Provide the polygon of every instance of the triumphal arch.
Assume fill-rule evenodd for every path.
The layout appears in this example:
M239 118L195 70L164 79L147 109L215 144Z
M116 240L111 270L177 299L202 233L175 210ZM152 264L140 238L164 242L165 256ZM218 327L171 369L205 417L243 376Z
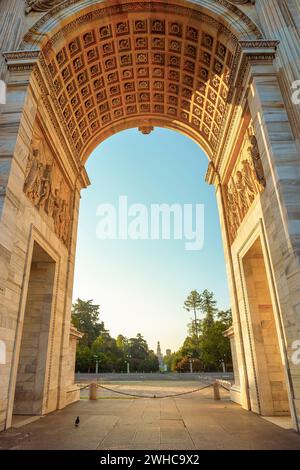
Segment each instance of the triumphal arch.
M1 81L0 134L0 428L10 427L13 414L44 414L63 407L79 398L73 382L76 340L80 334L70 324L72 290L80 191L89 184L85 163L92 150L110 135L134 126L146 134L157 126L166 127L185 134L198 143L208 156L207 183L214 185L218 204L233 314L233 326L227 333L231 341L235 371L235 382L231 391L232 398L245 408L264 415L291 415L295 429L300 430L300 356L297 352L300 342L300 114L297 81L300 77L300 0L34 0L0 0L0 77Z

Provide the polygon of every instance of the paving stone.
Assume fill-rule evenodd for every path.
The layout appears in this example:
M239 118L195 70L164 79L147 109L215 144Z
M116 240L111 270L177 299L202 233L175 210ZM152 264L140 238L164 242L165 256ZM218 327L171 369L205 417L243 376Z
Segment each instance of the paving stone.
M291 430L283 429L253 413L245 411L239 406L229 401L228 397L217 403L211 399L211 395L203 393L184 398L127 400L109 398L93 402L83 400L64 409L50 414L43 418L17 429L11 429L4 433L0 433L0 449L75 449L136 450L140 449L159 450L185 450L258 449L300 449L300 435ZM190 388L190 384L174 383L174 389L183 391ZM75 429L74 422L77 415L80 415L80 425ZM131 384L128 390L136 390L141 387ZM144 391L148 393L151 386L144 384ZM126 390L125 383L122 388Z

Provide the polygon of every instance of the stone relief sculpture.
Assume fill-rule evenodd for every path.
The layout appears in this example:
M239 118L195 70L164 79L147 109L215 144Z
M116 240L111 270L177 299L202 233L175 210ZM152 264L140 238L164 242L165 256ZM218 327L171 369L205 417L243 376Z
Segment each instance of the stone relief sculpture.
M25 10L27 14L31 12L31 11L40 12L45 12L49 10L55 6L63 2L65 0L27 0L26 3L26 10Z
M26 10L25 10L27 14L31 12L31 11L40 12L45 12L49 10L55 6L63 2L65 0L26 0ZM254 5L255 4L255 0L230 0L231 3L238 5L250 4Z
M27 163L24 187L24 191L26 195L35 206L53 220L54 231L61 241L66 245L69 239L70 223L70 190L64 180L63 176L60 171L49 148L41 139L37 133L33 139L30 152Z
M262 164L259 152L257 140L255 136L256 135L251 135L250 138L250 144L249 148L248 148L254 168L256 177L259 182L259 183L263 188L267 185L266 184L263 167Z
M253 5L255 5L255 1L257 0L230 0L230 2L238 5L243 5L249 3Z
M226 195L226 213L228 224L230 239L232 243L236 236L238 228L243 220L257 195L262 192L266 185L264 174L257 143L256 137L251 132L249 128L243 142L239 156L228 183L225 187Z

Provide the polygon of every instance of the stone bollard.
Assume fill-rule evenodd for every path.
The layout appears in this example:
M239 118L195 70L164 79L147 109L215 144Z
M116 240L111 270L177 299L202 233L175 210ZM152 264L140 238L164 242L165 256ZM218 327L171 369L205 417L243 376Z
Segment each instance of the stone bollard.
M97 400L97 383L95 382L91 382L89 388L89 399L92 400Z
M220 394L219 385L217 381L215 383L214 381L213 388L214 400L220 400L221 398L220 399Z

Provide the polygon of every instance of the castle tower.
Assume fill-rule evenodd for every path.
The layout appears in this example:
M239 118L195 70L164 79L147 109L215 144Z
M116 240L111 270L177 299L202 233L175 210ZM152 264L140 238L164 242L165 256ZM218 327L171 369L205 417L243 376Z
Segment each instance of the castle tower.
M165 369L164 365L163 356L161 352L160 342L158 340L157 347L157 353L156 353L159 363L159 367L160 371L164 371Z

